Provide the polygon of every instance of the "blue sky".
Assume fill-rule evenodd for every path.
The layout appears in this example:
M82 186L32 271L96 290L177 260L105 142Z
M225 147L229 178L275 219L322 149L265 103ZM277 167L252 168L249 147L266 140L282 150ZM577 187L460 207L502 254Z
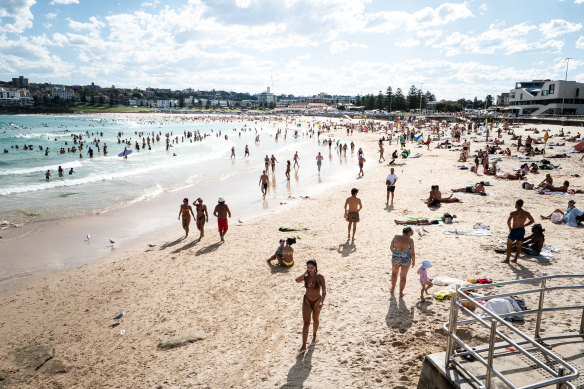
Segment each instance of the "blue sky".
M568 79L584 82L584 0L433 1L355 0L190 0L186 1L134 0L0 0L0 79L6 80L22 74L32 82L113 85L120 87L156 87L235 90L257 93L272 85L275 93L309 95L325 92L333 94L357 94L376 93L389 85L407 90L412 84L432 92L440 99L485 97L507 91L518 81L545 78L564 79L566 57L572 57Z

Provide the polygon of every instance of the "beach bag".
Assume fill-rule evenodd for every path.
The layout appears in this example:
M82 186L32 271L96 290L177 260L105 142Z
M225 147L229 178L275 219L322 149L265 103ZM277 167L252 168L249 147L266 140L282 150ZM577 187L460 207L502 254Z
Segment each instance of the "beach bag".
M523 182L522 184L522 188L528 190L530 190L534 189L534 184L531 184L527 182Z

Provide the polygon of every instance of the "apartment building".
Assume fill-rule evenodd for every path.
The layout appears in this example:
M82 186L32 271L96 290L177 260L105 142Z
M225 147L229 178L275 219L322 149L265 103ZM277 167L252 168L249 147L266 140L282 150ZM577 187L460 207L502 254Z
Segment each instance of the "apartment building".
M580 83L575 81L553 80L545 79L547 80L535 80L516 83L515 88L511 89L509 93L509 110L520 115L584 115L584 83Z

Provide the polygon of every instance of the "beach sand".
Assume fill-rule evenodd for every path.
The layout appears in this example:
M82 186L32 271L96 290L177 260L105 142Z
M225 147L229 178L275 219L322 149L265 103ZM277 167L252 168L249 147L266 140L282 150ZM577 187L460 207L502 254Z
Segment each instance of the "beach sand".
M390 167L377 163L377 134L354 133L352 140L366 151L365 176L357 180L358 166L347 166L347 174L356 179L317 196L282 205L283 211L238 224L238 211L234 208L225 244L219 244L215 218L211 216L202 242L192 237L182 241L180 225L143 237L99 260L73 269L53 273L29 286L0 297L0 377L9 379L9 387L119 387L300 388L416 387L424 355L445 350L446 340L440 328L447 320L450 303L430 298L421 303L417 270L422 259L429 258L435 266L428 271L431 278L440 275L464 279L486 277L499 281L537 277L543 274L584 273L581 244L584 239L584 230L544 223L547 244L561 248L553 260L520 259L518 264L499 264L504 257L492 251L507 234L506 221L516 199L524 198L526 208L539 222L539 215L566 208L568 198L574 198L581 208L584 196L545 196L521 189L520 182L500 180L454 169L459 152L411 147L423 157L396 161L397 186L393 208L385 205L385 179ZM440 216L445 212L458 215L453 226L429 226L424 236L414 235L417 263L409 273L404 299L390 294L391 257L388 249L393 236L403 229L392 221L410 216ZM294 283L309 258L315 258L327 284L327 296L320 318L319 343L310 347L306 354L297 355L301 342L303 284ZM71 369L66 373L55 375L32 373L14 364L9 352L37 342L55 346L56 357ZM423 203L432 184L439 184L443 193L484 179L490 181L492 196L458 195L463 204L443 204L439 210L431 210ZM342 216L344 202L353 186L359 189L363 207L354 245L346 241L347 225ZM274 253L279 237L299 236L295 249L295 265L288 270L267 266L265 260ZM583 170L580 155L572 154L571 158L552 160L563 168L551 173L557 181L569 179L572 187L584 188L584 179L568 176ZM156 347L162 338L193 332L203 333L203 339L178 348L163 351ZM470 229L477 221L490 226L493 236L444 236L443 230ZM580 325L579 313L557 322L544 321L543 330L559 332ZM281 233L278 226L303 225L307 231ZM120 326L110 327L121 307L126 314ZM467 330L463 337L485 342L484 335ZM519 166L519 160L504 160L505 171ZM559 301L571 300L570 291L558 293ZM530 183L542 181L544 174L530 175ZM397 146L385 146L386 158ZM147 242L158 246L149 249Z

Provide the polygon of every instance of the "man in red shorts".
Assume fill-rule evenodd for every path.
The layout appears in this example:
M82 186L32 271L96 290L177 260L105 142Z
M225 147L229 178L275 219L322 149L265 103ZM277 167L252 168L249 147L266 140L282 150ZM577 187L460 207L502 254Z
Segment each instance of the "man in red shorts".
M218 203L215 208L213 213L218 219L218 228L221 240L221 242L225 242L224 237L228 229L228 217L231 217L231 213L228 206L225 204L225 200L221 197L218 198Z

